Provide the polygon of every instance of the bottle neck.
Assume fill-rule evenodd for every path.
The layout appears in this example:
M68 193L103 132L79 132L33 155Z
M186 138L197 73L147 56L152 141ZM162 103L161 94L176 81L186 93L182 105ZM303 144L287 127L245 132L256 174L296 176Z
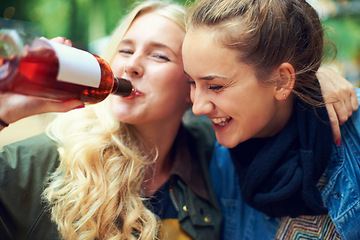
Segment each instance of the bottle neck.
M112 91L112 94L118 95L122 97L126 97L130 95L134 90L134 89L130 81L122 78L118 78L114 76L114 83Z

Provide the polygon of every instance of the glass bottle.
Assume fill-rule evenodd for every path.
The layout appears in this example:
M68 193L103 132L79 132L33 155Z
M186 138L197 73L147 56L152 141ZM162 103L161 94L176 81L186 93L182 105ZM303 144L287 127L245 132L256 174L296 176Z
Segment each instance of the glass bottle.
M60 100L64 100L77 99L90 104L97 103L103 100L110 94L115 94L125 97L129 96L134 90L129 80L115 77L108 63L98 56L89 53L85 51L40 38L29 37L15 30L9 29L0 29L0 92L11 92L51 99Z

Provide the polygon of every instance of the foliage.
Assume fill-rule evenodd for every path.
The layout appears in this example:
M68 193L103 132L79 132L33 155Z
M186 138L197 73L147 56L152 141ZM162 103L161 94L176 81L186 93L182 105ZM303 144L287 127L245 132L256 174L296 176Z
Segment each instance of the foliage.
M21 29L20 25L28 32L37 35L41 35L50 38L58 36L62 36L72 40L76 47L86 49L89 42L103 37L110 34L114 28L135 2L135 0L44 0L1 0L0 3L0 27L5 27L14 26ZM176 1L183 3L181 0Z

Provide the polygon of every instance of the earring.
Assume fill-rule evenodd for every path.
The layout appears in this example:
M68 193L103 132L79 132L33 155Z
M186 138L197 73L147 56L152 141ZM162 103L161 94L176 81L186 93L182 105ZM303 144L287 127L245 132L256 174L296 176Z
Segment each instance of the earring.
M283 94L284 98L285 101L287 98L285 94Z

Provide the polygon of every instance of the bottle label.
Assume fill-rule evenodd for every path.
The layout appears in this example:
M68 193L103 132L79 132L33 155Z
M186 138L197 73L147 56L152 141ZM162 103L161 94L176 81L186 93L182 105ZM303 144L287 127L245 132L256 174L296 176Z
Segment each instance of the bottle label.
M101 76L101 69L99 64L95 57L91 54L85 51L64 45L56 42L48 41L54 49L59 60L59 70L57 79L60 81L67 82L90 87L98 88L100 84Z

